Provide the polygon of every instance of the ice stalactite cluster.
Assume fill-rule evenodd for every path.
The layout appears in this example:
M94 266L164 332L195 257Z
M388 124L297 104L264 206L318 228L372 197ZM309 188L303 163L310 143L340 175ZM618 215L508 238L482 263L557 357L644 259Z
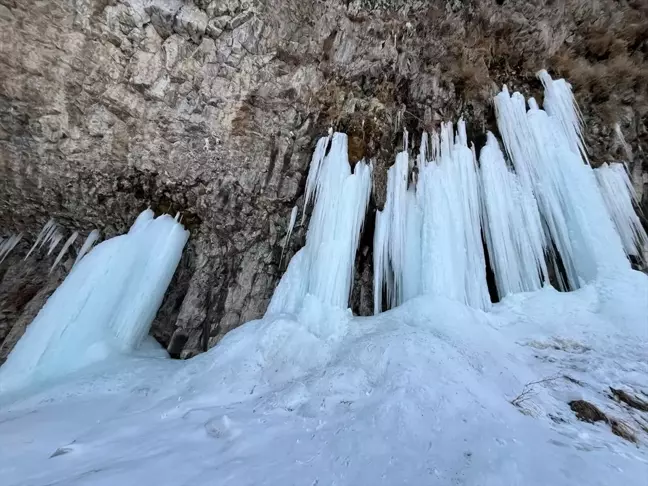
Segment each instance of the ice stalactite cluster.
M623 164L619 163L605 164L594 170L601 192L611 218L621 239L626 254L642 261L646 260L646 253L648 249L648 237L634 208L633 203L638 204L632 183Z
M480 153L481 196L483 211L484 233L498 292L502 295L539 289L548 278L545 256L547 245L537 204L533 193L522 186L517 175L507 165L497 139L490 131L487 135L487 141Z
M556 284L563 290L576 289L599 274L630 268L623 250L634 255L643 238L626 182L601 174L610 185L617 185L627 197L607 210L593 170L588 163L581 118L568 82L553 79L543 70L539 75L545 89L545 111L531 97L528 101L519 93L510 94L505 87L495 98L497 122L512 167L508 166L496 138L490 133L480 155L480 168L476 167L474 151L469 148L464 123L460 122L455 135L450 124L442 124L440 134L424 135L414 171L406 150L400 153L388 174L387 199L384 209L377 212L374 242L374 280L375 314L383 310L382 295L386 288L387 307L394 307L417 295L426 294L448 297L485 311L491 304L486 281L485 259L482 242L483 233L499 296L534 290L549 282L550 273L554 275ZM418 180L409 179L417 170Z
M417 180L410 181L409 155L405 150L397 155L395 165L388 171L387 199L384 209L377 212L374 242L374 312L379 313L382 307L382 288L386 288L389 307L394 307L420 294L431 294L445 296L484 310L491 306L485 275L485 260L481 235L479 185L474 149L469 149L464 122L459 121L455 135L452 123L443 124L440 134L434 133L430 142L426 133L423 137L420 153L416 163Z
M353 280L355 257L370 196L372 177L372 165L364 162L357 163L352 171L348 160L347 137L344 133L335 133L318 140L307 178L305 209L314 200L314 206L309 225L305 246L292 259L287 270L274 294L268 309L268 314L287 312L294 313L298 311L305 296L309 294L317 298L324 305L347 309Z
M155 218L151 209L140 214L128 233L105 241L98 245L79 262L37 315L0 369L0 390L18 387L34 379L43 379L67 373L116 353L127 352L137 348L148 332L178 263L189 233L170 216L166 215Z
M532 191L537 200L540 213L545 225L547 240L554 243L549 248L556 275L561 275L557 262L559 258L563 265L566 281L562 286L566 289L577 289L584 282L592 281L599 272L607 272L629 267L619 237L608 215L592 169L584 158L579 116L569 85L564 80L552 81L547 72L541 72L540 76L545 87L546 104L550 107L551 115L541 109L533 98L528 99L529 108L527 112L524 97L517 92L510 96L505 87L495 98L497 122L507 151L524 188ZM558 254L551 253L554 245Z

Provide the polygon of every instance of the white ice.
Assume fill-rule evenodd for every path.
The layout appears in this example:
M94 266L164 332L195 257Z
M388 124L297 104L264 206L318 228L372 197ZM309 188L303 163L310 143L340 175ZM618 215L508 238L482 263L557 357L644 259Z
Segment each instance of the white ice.
M516 174L508 168L495 136L489 131L486 144L482 149L480 155L481 197L484 215L484 231L492 268L500 296L539 289L548 279L548 272L545 261L546 243L536 200L532 193L521 185Z
M140 345L147 333L178 263L189 234L167 214L154 219L152 211L148 210L140 215L128 234L109 239L94 248L79 262L37 315L0 369L0 391L21 387L33 381L39 382L63 375L115 354L132 351Z
M299 264L290 264L275 293L268 309L269 313L292 312L298 309L306 295L312 295L324 304L343 309L347 309L352 286L355 258L370 196L372 165L359 161L352 172L348 161L347 136L341 133L334 133L318 142L308 176L306 206L313 198L315 202L310 221L305 246L293 259L298 258ZM330 140L330 149L326 155L326 149ZM284 309L284 303L290 303L289 307Z
M622 241L626 254L633 256L645 261L645 255L648 250L648 237L634 208L638 203L632 183L623 164L619 163L605 164L594 170L602 195L611 218Z
M282 315L251 322L229 333L213 350L187 361L127 358L96 365L63 382L19 396L0 397L0 472L3 486L153 484L160 486L318 484L355 485L450 484L505 486L644 485L648 472L648 435L641 427L642 414L610 399L608 385L637 393L648 388L647 340L648 280L644 274L628 271L565 294L549 288L504 299L487 314L442 297L419 297L377 317L361 318L315 312L308 320ZM567 402L577 399L587 399L613 418L626 422L638 436L638 446L613 434L606 423L587 424L576 419ZM510 403L530 386L530 396L517 407ZM327 323L340 331L335 336L322 332Z

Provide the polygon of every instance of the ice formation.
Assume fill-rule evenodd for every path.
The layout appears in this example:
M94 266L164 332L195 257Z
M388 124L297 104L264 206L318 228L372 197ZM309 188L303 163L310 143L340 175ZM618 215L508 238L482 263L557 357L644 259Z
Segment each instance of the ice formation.
M188 232L170 216L166 215L155 218L152 211L148 210L140 214L128 233L100 243L79 262L37 315L0 369L0 390L18 387L32 380L39 380L66 373L115 353L127 352L137 348L148 331L181 256L182 250L188 238Z
M406 151L398 153L394 166L388 172L387 198L384 209L376 213L376 227L374 239L374 279L375 313L380 312L382 305L382 288L386 288L389 307L394 307L418 295L427 294L449 297L479 309L489 309L490 303L485 274L485 260L481 235L480 199L475 154L468 146L464 121L459 121L455 135L451 123L442 124L441 134L433 133L430 152L427 133L423 137L417 164L418 176L416 183L409 184L409 157Z
M43 241L48 238L49 235L55 230L56 224L54 220L50 219L44 226L38 235L36 240L33 245L28 252L24 259L25 261L37 248L39 248Z
M502 297L512 293L537 290L548 280L548 273L545 261L546 242L536 201L531 191L523 189L516 174L508 168L496 137L489 131L486 144L482 149L480 155L481 194L484 216L484 231L492 269L494 273L498 292Z
M605 164L594 170L598 183L609 213L623 244L626 254L645 261L645 253L648 249L648 237L633 207L633 203L638 203L632 184L623 164L619 163Z
M100 238L100 233L96 228L89 233L80 250L74 263L75 267L79 262L92 247L96 241Z
M497 123L505 145L523 189L535 194L546 231L547 241L552 241L559 255L549 254L555 266L555 274L561 275L557 265L558 256L562 262L567 282L564 287L575 289L581 286L582 282L592 281L600 271L608 272L629 267L629 263L625 257L620 239L608 215L592 169L586 164L577 150L582 150L577 111L569 87L557 81L551 83L547 75L542 75L543 82L547 88L547 97L552 107L553 117L540 109L533 98L528 99L530 110L526 111L524 97L518 93L510 95L505 87L495 98Z
M12 235L5 239L0 239L0 262L1 264L4 260L11 252L20 241L22 238L22 233L16 235Z
M572 91L571 85L564 79L553 80L546 70L538 71L538 77L541 81L544 88L544 101L543 106L548 115L549 115L559 122L563 133L567 139L571 151L576 154L580 153L589 165L586 148L582 132L582 117L574 98Z
M78 236L78 231L74 231L66 241L61 249L54 262L50 270L50 272L54 270L64 257L68 250L71 246L76 240Z
M307 182L305 208L314 198L314 206L307 234L306 245L293 258L269 305L268 313L295 312L306 294L314 295L322 304L347 309L353 278L355 257L370 195L371 185L372 165L364 162L357 163L352 173L347 154L347 136L342 133L335 133L318 141L309 171Z
M289 242L293 231L297 216L298 211L298 207L294 206L291 211L291 213L285 237L282 244L282 250L280 260L280 267L283 260L284 255L287 246Z

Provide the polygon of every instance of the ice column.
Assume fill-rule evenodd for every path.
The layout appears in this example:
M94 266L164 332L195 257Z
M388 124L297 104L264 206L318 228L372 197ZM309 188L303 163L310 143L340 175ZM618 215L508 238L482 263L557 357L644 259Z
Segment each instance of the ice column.
M637 202L633 186L623 164L619 163L605 164L594 170L604 200L609 213L621 238L626 254L645 261L644 254L648 248L648 237L632 204Z
M519 182L517 175L508 168L495 136L489 131L486 144L482 149L480 155L480 165L482 197L484 216L484 231L498 291L502 298L511 293L536 290L548 279L545 257L545 247L544 234L536 201L531 191L525 191Z
M357 163L352 173L347 154L347 136L342 133L335 133L319 140L311 163L307 183L305 207L314 199L314 208L310 220L305 247L294 256L273 297L266 314L298 311L304 296L308 293L318 298L321 303L335 307L347 309L353 278L355 257L370 195L372 166L363 162ZM330 142L330 148L327 154L327 147Z
M182 250L189 236L188 232L168 214L154 219L152 211L148 210L139 216L129 233L106 240L90 251L72 270L64 281L46 303L17 344L0 370L0 391L21 386L32 380L45 379L72 371L88 364L123 352L127 353L138 347L148 331L181 256Z

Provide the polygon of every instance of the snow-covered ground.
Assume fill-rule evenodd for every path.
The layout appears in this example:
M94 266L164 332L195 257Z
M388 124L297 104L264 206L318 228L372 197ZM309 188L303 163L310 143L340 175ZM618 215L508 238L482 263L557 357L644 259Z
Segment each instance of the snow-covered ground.
M185 362L160 359L151 345L146 356L91 367L58 383L0 399L0 478L3 486L152 484L158 485L429 485L645 485L648 474L648 434L641 427L641 413L609 398L609 386L648 394L648 276L629 270L566 294L550 289L509 297L486 313L443 298L418 297L391 311L365 319L323 306L307 296L302 317L276 316L249 323L233 331L212 351ZM611 417L622 420L636 432L638 445L613 434L605 422L590 424L577 420L567 402L580 398L590 401ZM511 403L531 382L543 381L527 387L529 397L516 406Z

